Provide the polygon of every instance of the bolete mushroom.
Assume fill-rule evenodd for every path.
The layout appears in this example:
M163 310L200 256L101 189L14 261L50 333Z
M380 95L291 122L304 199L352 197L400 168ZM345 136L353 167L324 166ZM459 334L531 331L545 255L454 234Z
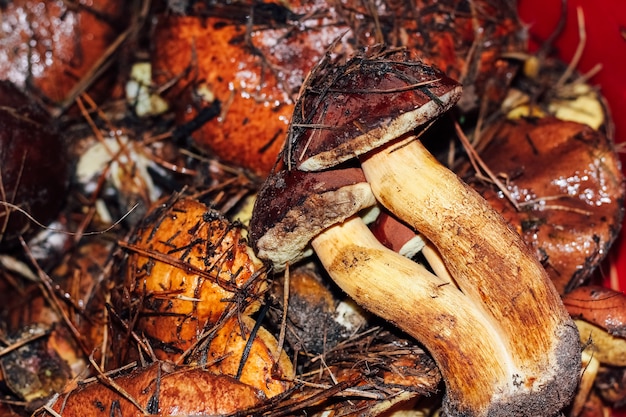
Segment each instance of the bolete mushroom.
M417 127L424 125L453 106L461 93L461 86L437 70L409 58L404 51L380 51L353 58L343 65L329 65L325 60L312 72L297 104L284 154L287 172L275 174L292 179L306 175L301 170L326 169L360 155L363 171L377 200L398 217L425 235L438 248L454 281L439 278L424 267L382 246L358 216L337 216L337 224L328 227L328 212L340 207L359 205L344 198L312 210L273 209L290 200L302 208L320 196L309 186L308 196L296 198L287 183L270 178L259 195L251 224L251 239L260 257L280 266L285 264L283 248L305 244L300 228L319 228L310 243L333 280L358 303L420 340L435 358L447 386L443 407L446 416L553 416L570 401L578 381L581 359L577 332L547 274L513 229L474 191L432 157L419 141L405 138ZM308 175L333 177L333 170ZM292 219L290 224L283 223L284 216ZM281 233L266 234L270 229Z
M57 114L74 105L76 97L87 90L92 99L98 103L116 93L112 87L117 75L111 58L119 48L120 42L128 38L127 28L133 17L127 2L118 0L96 0L80 5L50 0L34 2L30 0L14 0L0 3L0 79L13 83L33 96L38 98Z
M485 129L476 148L481 160L494 174L506 179L503 190L489 182L480 179L480 175L473 172L459 173L475 189L514 227L541 261L559 292L564 294L589 281L605 257L619 233L624 215L623 203L625 196L624 179L618 154L613 141L601 132L583 124L547 117L500 121Z
M93 417L117 415L138 417L149 415L169 416L178 415L233 415L261 404L267 399L262 391L226 375L217 375L199 367L178 368L166 362L155 362L153 364L111 377L102 376L82 383L76 387L51 398L46 406L39 409L32 415L40 417L58 416L71 417Z

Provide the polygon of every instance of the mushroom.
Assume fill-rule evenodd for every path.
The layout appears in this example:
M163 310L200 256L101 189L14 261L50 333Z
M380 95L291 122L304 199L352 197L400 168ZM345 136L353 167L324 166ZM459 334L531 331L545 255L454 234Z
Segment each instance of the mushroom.
M483 179L473 169L463 174L463 167L457 172L475 189L516 229L545 267L558 291L564 294L589 281L602 262L619 233L624 215L623 203L625 196L624 180L619 157L612 140L601 132L583 124L545 116L546 117L499 121L484 130L475 148L481 159L491 172L506 180L503 189Z
M217 375L198 367L177 367L166 362L156 362L145 367L138 367L127 373L117 373L112 377L104 375L85 381L50 399L47 405L32 414L39 417L59 416L68 417L101 417L114 415L139 417L149 415L169 416L176 415L232 415L262 404L267 399L262 391L226 375Z
M381 242L384 246L408 258L414 259L416 255L421 254L428 264L431 270L439 277L452 281L452 279L439 253L432 243L424 239L424 237L386 211L380 211L377 217L369 226L376 239Z
M133 16L127 2L118 0L96 0L80 5L50 0L34 2L30 0L15 0L0 3L0 79L11 82L38 99L57 115L73 106L79 94L87 92L93 100L99 103L115 94L117 90L112 87L117 75L112 56L116 55L121 42L129 38L129 23L140 16Z
M427 246L422 237L409 227L391 215L382 210L369 227L378 240L386 247L408 258L412 258L423 250Z
M446 416L553 416L570 401L577 384L581 361L577 330L543 268L511 227L474 191L440 163L415 139L406 135L450 109L461 95L461 86L437 70L409 58L405 51L374 51L353 58L343 65L329 65L326 59L311 73L298 101L283 154L285 171L272 174L259 194L249 234L259 256L279 268L298 259L310 237L311 245L332 279L359 304L407 332L425 345L439 366L447 387L443 407ZM344 172L328 169L357 156L361 159L362 169L375 198L396 216L420 232L438 248L454 281L433 275L426 268L382 246L356 213L367 196L358 201L343 189L325 192L324 179L342 177ZM297 184L297 180L310 181L305 185Z
M579 287L563 296L563 302L572 317L578 318L600 327L612 335L626 339L626 294L609 288L595 285L584 286Z
M269 176L258 194L249 228L250 241L256 248L258 258L270 260L275 271L283 270L287 265L296 263L310 254L309 242L323 230L356 215L360 211L374 205L376 201L361 169L349 168L342 170L310 173L294 170L281 170Z

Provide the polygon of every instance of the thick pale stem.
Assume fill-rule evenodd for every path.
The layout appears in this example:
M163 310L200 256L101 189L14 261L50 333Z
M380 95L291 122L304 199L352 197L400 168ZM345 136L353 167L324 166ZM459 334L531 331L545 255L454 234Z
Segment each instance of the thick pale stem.
M519 388L519 395L527 394L525 398L510 398L514 403L506 412L511 413L515 407L526 407L526 413L508 415L552 415L567 402L575 389L580 365L580 351L575 328L547 274L516 232L489 206L487 202L453 173L435 160L419 141L413 140L400 146L392 144L361 161L364 172L377 199L388 209L428 238L439 250L447 267L460 289L500 334L521 372L508 376ZM546 391L554 390L550 399L546 399Z
M402 329L425 345L433 356L440 368L448 389L448 401L467 415L487 415L475 411L484 410L498 397L516 389L508 376L518 372L498 334L482 316L482 311L478 310L455 286L431 273L422 266L381 245L360 218L354 217L341 224L330 228L312 240L313 248L330 275L341 288L359 304Z

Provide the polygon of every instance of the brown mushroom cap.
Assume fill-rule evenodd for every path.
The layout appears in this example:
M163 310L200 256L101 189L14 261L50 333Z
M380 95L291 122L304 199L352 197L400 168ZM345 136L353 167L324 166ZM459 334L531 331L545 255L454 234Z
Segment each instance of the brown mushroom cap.
M375 200L361 170L357 168L347 168L330 172L309 173L295 170L284 170L273 174L268 178L259 192L249 230L250 241L261 259L270 259L275 269L279 270L284 269L287 264L292 264L305 257L310 250L309 243L315 236L328 227L341 222L363 209L375 205Z
M322 62L308 81L305 91L296 106L286 145L285 162L288 166L307 171L315 171L331 167L377 148L426 123L451 108L461 96L462 89L459 83L453 80L437 69L418 61L409 60L409 54L404 50L377 51L370 50L364 55L354 57L343 65L332 65Z
M116 73L112 71L98 78L96 68L101 72L107 66L100 61L131 19L127 2L116 0L95 0L78 4L69 2L50 0L43 1L23 0L14 0L2 3L0 14L0 78L9 81L39 97L49 104L68 106L74 102L75 96L93 81L98 80L88 92L96 101L111 95L111 85Z
M599 327L607 331L611 335L626 339L626 294L612 289L595 285L591 285L577 288L563 296L563 302L571 316L577 319L581 319Z
M509 120L497 124L487 131L481 139L486 145L479 155L493 173L504 178L509 195L518 207L493 185L471 179L471 183L520 234L542 262L559 292L567 292L587 281L605 256L619 231L623 216L624 181L618 156L611 141L602 133L582 124L545 117L538 119Z
M152 415L222 415L234 413L259 405L266 398L262 391L226 375L216 375L200 368L186 368L176 369L170 365L157 362L144 368L138 368L129 373L112 378L118 389L114 388L107 381L95 380L89 383L82 384L72 391L60 395L52 401L48 410L42 410L34 415L43 417L52 415L70 417L122 415L139 417L145 415L144 410ZM146 410L139 409L137 405L144 406Z

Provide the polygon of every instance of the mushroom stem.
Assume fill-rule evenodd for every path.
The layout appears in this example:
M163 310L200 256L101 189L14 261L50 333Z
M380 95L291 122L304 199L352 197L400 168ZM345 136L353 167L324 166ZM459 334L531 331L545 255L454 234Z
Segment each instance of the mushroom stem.
M453 416L470 416L487 415L475 411L485 410L487 406L515 389L514 382L509 376L523 371L517 367L507 352L506 346L497 330L483 318L483 313L453 285L431 273L421 265L410 260L383 246L359 217L354 216L341 224L330 227L312 240L312 245L318 257L334 281L359 304L370 311L391 322L424 344L437 362L448 388L447 401L453 403L457 411Z
M554 415L569 401L578 381L580 365L580 348L576 329L547 274L519 236L487 202L449 170L442 165L413 137L400 144L395 143L362 158L362 168L375 196L386 208L429 239L439 250L449 271L466 299L481 313L482 320L498 335L516 368L493 387L492 394L497 398L487 412L483 406L481 413L466 414L449 408L447 415L523 416Z

